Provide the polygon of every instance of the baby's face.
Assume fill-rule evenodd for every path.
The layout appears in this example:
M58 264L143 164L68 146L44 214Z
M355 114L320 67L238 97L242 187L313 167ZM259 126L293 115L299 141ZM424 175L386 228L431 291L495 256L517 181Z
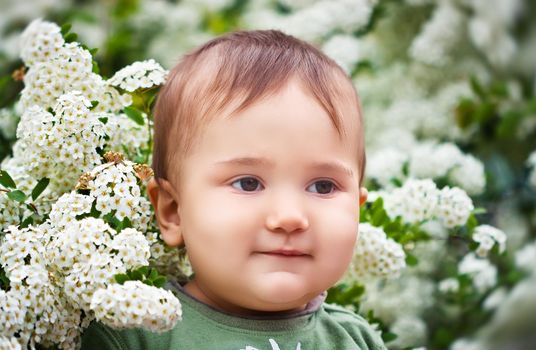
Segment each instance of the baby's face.
M277 311L301 308L314 297L334 284L342 275L350 262L358 231L360 192L358 181L357 144L355 140L341 140L328 115L314 99L305 94L299 84L291 83L281 92L257 103L230 118L215 118L204 130L193 151L184 161L180 201L177 211L180 218L180 229L195 275L194 281L185 288L199 298L219 308L236 313L249 314L253 311ZM350 127L350 134L356 135L355 130L357 121L344 120L346 127Z

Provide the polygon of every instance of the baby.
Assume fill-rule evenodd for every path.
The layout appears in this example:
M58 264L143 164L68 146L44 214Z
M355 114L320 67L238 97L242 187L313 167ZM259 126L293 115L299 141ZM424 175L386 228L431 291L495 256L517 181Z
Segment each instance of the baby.
M153 165L155 176L148 189L164 242L173 247L185 246L194 274L186 283L171 282L183 306L183 319L171 332L156 334L139 329L116 331L94 323L84 334L83 349L201 349L257 350L366 349L386 349L381 339L363 318L341 307L325 304L326 290L340 279L350 263L358 234L359 206L367 200L367 190L362 187L365 162L363 126L358 98L351 81L337 64L311 45L279 31L237 31L214 39L185 56L172 70L155 106L154 145Z

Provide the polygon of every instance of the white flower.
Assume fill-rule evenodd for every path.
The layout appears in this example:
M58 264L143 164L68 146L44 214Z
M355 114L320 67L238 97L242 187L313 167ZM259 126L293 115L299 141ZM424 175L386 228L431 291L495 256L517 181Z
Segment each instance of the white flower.
M95 313L96 318L102 322L114 328L129 328L142 327L157 332L163 332L172 329L175 325L182 317L182 309L179 301L170 291L146 285L139 281L127 281L123 285L115 284L110 284L105 288L97 290L94 294L91 303L91 308Z
M515 254L515 265L519 268L527 272L532 273L536 273L536 240L519 249Z
M162 68L162 66L152 59L144 61L136 62L128 66L127 66L115 73L115 75L107 81L110 85L122 88L127 91L132 92L138 89L161 85L165 82L168 72Z
M404 178L403 171L403 165L409 159L406 153L393 148L385 148L372 154L367 160L367 165L366 169L368 177L374 178L382 187L387 188L394 186L391 182L394 179L402 180Z
M500 287L495 290L484 300L483 305L484 309L489 310L493 310L503 303L507 296L508 292L505 287Z
M348 271L350 279L357 281L369 277L378 277L391 278L399 276L400 272L406 267L405 260L405 254L401 246L395 241L387 237L384 231L380 228L372 226L366 222L359 225L359 238L355 246L354 256Z
M436 65L443 65L448 62L451 51L456 45L461 37L464 21L464 17L461 11L457 8L449 1L442 1L435 9L431 19L425 25L421 32L413 41L410 48L410 55L415 59L425 63Z
M412 150L410 157L409 172L410 176L418 178L439 178L447 175L448 171L459 164L463 158L463 155L457 146L451 143L436 144L427 142L419 145Z
M480 244L476 250L476 254L481 257L486 257L495 244L497 244L499 248L499 253L503 253L505 249L506 241L506 236L504 232L494 227L487 225L481 225L476 227L471 239Z
M453 183L453 184L458 186L465 190L469 195L478 195L484 192L486 181L484 167L481 161L471 155L465 155L459 160L459 164L455 166L449 173L449 178Z
M390 342L390 346L394 348L410 348L414 350L416 346L422 345L426 345L427 327L423 320L418 317L412 315L409 315L398 318L390 327L390 331L397 334L397 338L392 342Z
M436 207L438 203L438 198L439 192L435 184L432 180L428 179L420 180L410 179L400 188L396 188L392 192L385 195L384 200L384 205L388 214L392 219L400 215L405 222L412 223L416 223L433 218L436 211Z
M458 292L460 285L459 286L459 281L455 278L448 278L446 279L441 281L438 286L439 291L443 293L454 293Z
M358 39L350 35L334 35L323 45L322 49L324 53L334 59L344 70L348 74L350 74L360 58L359 53L359 47L360 43Z
M22 34L20 39L21 57L26 64L30 66L38 62L46 61L55 56L64 43L64 40L60 31L60 27L54 23L43 21L40 19L36 19L28 25Z
M488 261L490 260L478 258L474 253L468 253L458 265L458 270L460 274L466 274L471 277L474 286L478 292L483 293L497 284L497 268Z
M446 228L451 228L465 224L474 208L472 201L465 191L456 187L451 188L445 187L439 192L438 203L435 214Z

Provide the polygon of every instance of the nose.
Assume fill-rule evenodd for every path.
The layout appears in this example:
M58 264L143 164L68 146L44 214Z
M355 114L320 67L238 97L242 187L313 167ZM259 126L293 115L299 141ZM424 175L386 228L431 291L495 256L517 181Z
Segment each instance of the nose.
M303 202L298 195L293 195L287 191L283 191L283 193L275 194L273 200L269 201L269 213L266 217L266 227L271 231L282 231L286 233L300 232L309 229L309 220Z

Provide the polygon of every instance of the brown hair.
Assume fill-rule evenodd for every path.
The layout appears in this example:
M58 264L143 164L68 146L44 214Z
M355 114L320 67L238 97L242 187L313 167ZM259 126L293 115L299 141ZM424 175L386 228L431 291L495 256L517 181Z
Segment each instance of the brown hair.
M161 178L167 179L170 161L174 159L179 162L176 172L181 173L181 160L176 159L177 152L182 158L190 151L202 125L207 125L208 118L213 117L232 104L240 101L232 113L240 112L255 102L269 95L278 92L292 78L297 76L303 85L321 105L330 117L334 126L341 137L346 133L341 122L341 109L337 107L335 102L353 104L358 118L358 163L360 167L359 181L362 185L365 165L364 137L362 119L358 97L351 81L336 63L312 45L276 30L257 30L232 32L209 41L183 57L181 61L171 70L166 83L160 92L155 107L153 166L156 182Z

